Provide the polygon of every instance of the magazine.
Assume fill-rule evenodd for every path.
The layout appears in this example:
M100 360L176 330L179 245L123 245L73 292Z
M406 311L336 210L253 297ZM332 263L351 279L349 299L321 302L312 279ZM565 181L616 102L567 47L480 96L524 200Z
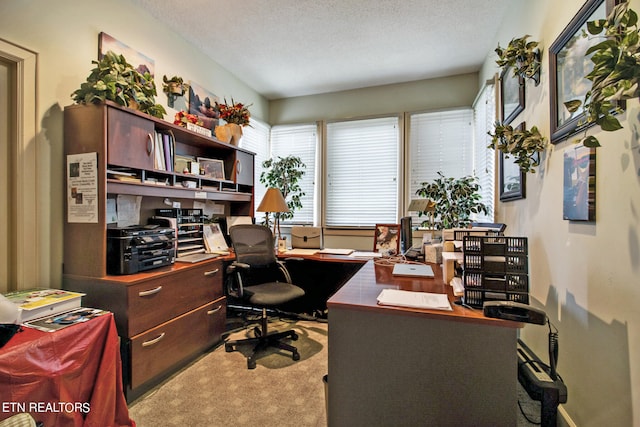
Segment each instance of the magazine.
M24 323L25 326L47 332L53 332L75 324L86 322L96 317L109 313L110 312L99 309L87 308L81 307L73 310L42 318L29 321Z

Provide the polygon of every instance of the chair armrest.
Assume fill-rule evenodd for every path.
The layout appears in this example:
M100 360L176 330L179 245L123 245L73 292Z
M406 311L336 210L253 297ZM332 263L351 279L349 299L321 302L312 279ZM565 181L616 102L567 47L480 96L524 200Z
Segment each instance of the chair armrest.
M242 278L240 274L240 270L249 270L251 265L235 261L228 266L226 270L227 276L227 282L226 286L228 295L238 298L242 298L244 295L244 289L243 282Z
M284 262L279 260L277 261L276 261L278 266L284 277L286 282L290 284L292 284L292 279L290 274Z

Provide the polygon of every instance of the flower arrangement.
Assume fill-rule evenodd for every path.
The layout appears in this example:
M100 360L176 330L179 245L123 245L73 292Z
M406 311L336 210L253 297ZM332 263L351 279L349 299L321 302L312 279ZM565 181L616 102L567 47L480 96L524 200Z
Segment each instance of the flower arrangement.
M192 123L199 126L203 126L203 121L197 116L193 114L185 113L187 112L180 110L175 116L173 124L186 127L187 123Z
M224 98L224 105L217 102L215 103L216 109L219 112L221 120L222 119L226 121L224 122L236 124L241 126L245 126L249 125L250 111L249 113L248 107L252 105L252 104L246 106L241 103L235 103L232 97L231 100L231 104L226 103L228 102Z

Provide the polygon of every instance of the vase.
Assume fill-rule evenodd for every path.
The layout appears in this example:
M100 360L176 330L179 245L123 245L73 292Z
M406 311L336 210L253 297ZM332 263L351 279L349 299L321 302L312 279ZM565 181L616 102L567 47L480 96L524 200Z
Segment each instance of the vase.
M215 127L215 134L217 139L223 142L230 143L237 146L242 136L242 129L240 125L235 124L231 123L226 124Z

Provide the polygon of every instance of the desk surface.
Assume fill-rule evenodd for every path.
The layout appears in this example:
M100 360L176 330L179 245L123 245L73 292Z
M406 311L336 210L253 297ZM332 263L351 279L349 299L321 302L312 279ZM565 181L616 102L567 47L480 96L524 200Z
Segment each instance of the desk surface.
M349 281L330 298L327 304L329 308L334 307L348 307L352 309L357 309L401 314L437 318L447 318L451 320L496 325L514 328L521 328L523 323L485 317L481 309L471 309L455 304L451 285L444 285L441 266L431 263L434 273L434 278L397 277L392 274L393 267L391 263L384 263L368 261ZM397 289L401 290L447 294L453 310L449 311L387 306L380 306L377 302L377 297L383 289Z

